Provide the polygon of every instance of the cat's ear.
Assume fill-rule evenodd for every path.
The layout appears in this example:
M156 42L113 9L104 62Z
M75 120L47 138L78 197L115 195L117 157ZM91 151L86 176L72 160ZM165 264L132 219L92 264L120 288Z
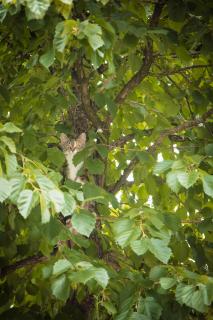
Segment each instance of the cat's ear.
M77 148L80 149L84 148L84 147L86 143L86 135L85 133L81 133L77 139L76 140Z
M62 133L60 135L60 145L62 148L63 149L70 141L66 134Z

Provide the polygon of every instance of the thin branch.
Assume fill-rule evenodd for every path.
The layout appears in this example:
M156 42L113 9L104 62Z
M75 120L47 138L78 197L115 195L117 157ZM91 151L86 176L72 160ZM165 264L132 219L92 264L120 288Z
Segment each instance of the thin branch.
M156 76L166 76L175 74L180 73L185 71L194 69L205 68L212 67L213 65L211 64L198 64L200 65L195 65L183 67L178 69L163 71L159 73L149 73L149 75Z
M138 158L134 157L136 158L133 158L129 164L125 169L119 180L110 188L109 189L108 191L115 194L116 193L120 190L120 189L126 182L126 180L133 169L138 162Z
M149 147L147 151L153 154L156 150L163 142L163 140L171 135L174 135L179 132L184 131L191 128L196 127L203 123L213 115L213 108L210 108L202 117L192 120L186 121L181 124L180 125L173 128L171 128L162 132L160 136L155 142L152 146Z
M123 136L119 139L114 141L110 144L110 149L112 149L118 147L123 147L127 142L131 141L134 137L135 136L133 132L132 134L129 134L125 136Z
M196 127L203 123L210 118L213 114L213 108L210 108L202 117L192 120L186 121L181 124L180 125L173 128L171 128L162 132L159 138L155 141L153 145L152 145L146 150L145 151L153 155L161 144L163 143L164 139L170 136L174 136L177 133L191 128ZM131 172L135 166L139 161L140 160L136 157L131 160L131 161L129 165L128 165L119 179L113 186L109 187L109 192L113 193L117 193L120 189L126 182L126 180Z
M152 40L148 38L147 43L147 44L144 50L144 57L142 65L138 72L127 82L117 95L115 99L115 103L120 104L124 101L129 94L135 88L140 84L149 73L149 71L154 60ZM163 2L159 2L154 5L156 6L155 7L152 16L151 15L149 26L152 27L156 27L158 24L163 7Z

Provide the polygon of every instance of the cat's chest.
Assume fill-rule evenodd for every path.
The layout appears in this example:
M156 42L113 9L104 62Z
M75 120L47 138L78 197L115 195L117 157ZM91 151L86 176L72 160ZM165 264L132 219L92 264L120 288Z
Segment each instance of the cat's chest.
M78 151L77 150L73 150L75 151L66 152L65 156L67 161L67 178L73 180L77 181L77 176L78 172L82 166L82 163L80 163L76 165L74 165L73 160L74 157Z

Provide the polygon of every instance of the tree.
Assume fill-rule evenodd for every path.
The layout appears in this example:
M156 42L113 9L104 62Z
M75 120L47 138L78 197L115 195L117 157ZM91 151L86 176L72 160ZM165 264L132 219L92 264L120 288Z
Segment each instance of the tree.
M212 3L201 0L117 1L103 0L41 0L15 1L2 0L0 4L0 118L0 264L1 268L0 319L109 319L122 320L211 319L213 294L212 264L213 252L212 204L213 190L213 149L211 59L212 40L211 25ZM67 179L64 172L65 158L59 140L61 132L75 140L82 133L86 134L87 144L73 159L74 165L84 162L79 174L85 178L83 184Z

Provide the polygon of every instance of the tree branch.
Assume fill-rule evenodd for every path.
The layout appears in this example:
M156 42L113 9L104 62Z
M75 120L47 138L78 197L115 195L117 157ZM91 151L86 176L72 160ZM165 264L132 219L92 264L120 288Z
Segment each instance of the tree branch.
M115 103L120 104L125 100L128 95L134 88L138 86L149 73L150 68L154 60L152 40L148 38L147 43L147 44L144 50L144 57L142 65L138 72L127 82L117 95L115 99ZM163 6L163 2L159 1L161 2L156 3L155 6L152 16L151 15L149 26L153 27L157 26L159 21Z
M202 117L192 120L186 121L181 124L180 125L173 128L171 128L162 132L159 138L155 141L153 145L152 145L146 150L145 151L149 153L154 154L158 148L163 142L165 138L173 136L177 133L191 128L196 127L205 122L213 115L213 108L211 108L205 113L204 113ZM126 182L126 180L131 172L135 166L139 161L140 160L136 157L131 160L131 161L124 171L124 172L119 179L113 186L109 187L109 192L113 193L117 193L120 189Z
M173 70L163 71L159 73L149 73L149 75L156 76L165 76L174 75L172 74L180 73L184 71L195 69L211 67L213 66L212 64L198 64L200 65L195 65L183 67L178 69Z
M0 276L4 276L3 277L12 272L25 267L28 266L32 266L39 263L44 262L48 260L48 257L38 254L21 260L14 263L14 264L6 266L0 269Z
M136 158L133 158L129 164L125 169L119 180L110 188L109 189L108 191L112 193L117 193L120 189L126 182L126 180L133 169L138 162L138 158L134 157Z
M103 127L103 123L102 123L92 105L91 98L90 100L89 83L89 79L86 77L83 69L83 65L82 60L78 60L76 64L76 68L75 79L77 83L76 85L78 88L77 90L79 93L82 105L83 108L88 118L92 123L95 128L101 128Z

